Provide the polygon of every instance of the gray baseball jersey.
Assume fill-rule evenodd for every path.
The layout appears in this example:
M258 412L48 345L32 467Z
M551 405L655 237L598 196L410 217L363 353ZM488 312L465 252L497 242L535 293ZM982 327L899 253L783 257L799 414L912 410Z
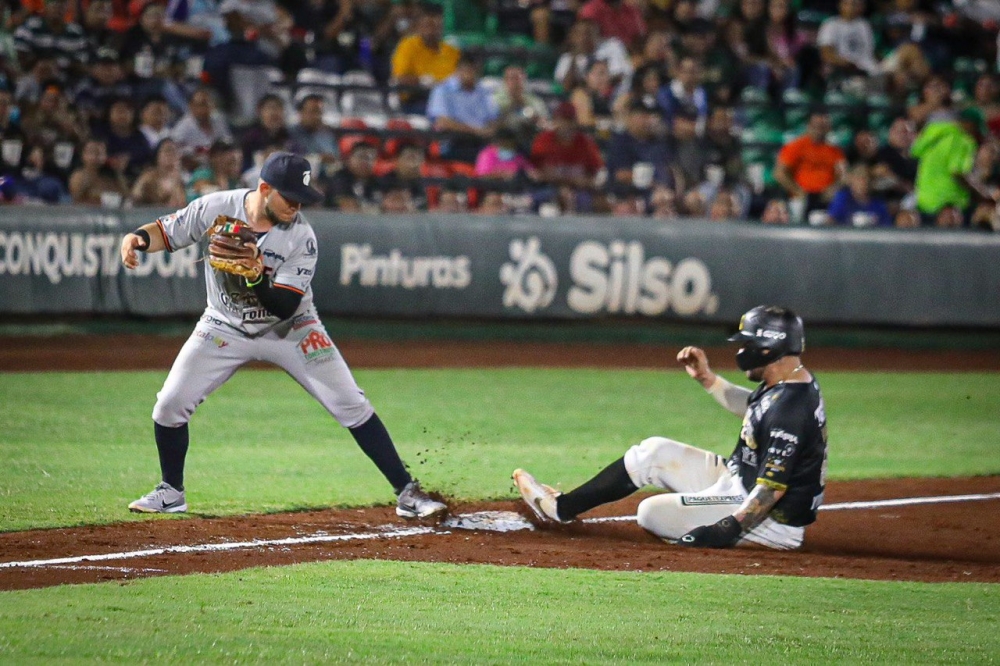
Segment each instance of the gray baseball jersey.
M162 426L175 427L186 424L200 403L249 361L267 361L284 369L345 427L354 427L367 421L374 409L356 383L341 354L328 335L313 306L311 282L318 256L314 231L299 212L293 224L276 226L258 238L266 273L276 286L302 293L302 301L292 317L282 320L267 311L241 277L217 271L205 261L205 270L208 305L197 326L176 359L153 408L153 420ZM244 199L253 190L241 189L214 193L199 198L180 211L156 220L170 251L197 243L208 244L204 236L219 214L245 220Z
M277 285L304 294L296 315L308 311L312 306L312 291L310 285L317 259L316 236L300 211L293 224L276 226L258 238L258 246L261 250L265 273ZM250 336L258 335L274 326L279 320L260 305L255 295L242 277L214 270L206 260L205 266L208 308L211 313L233 327ZM170 251L201 242L203 246L207 245L205 234L219 214L245 220L244 200L252 190L239 189L212 193L197 199L176 213L162 217L157 221Z

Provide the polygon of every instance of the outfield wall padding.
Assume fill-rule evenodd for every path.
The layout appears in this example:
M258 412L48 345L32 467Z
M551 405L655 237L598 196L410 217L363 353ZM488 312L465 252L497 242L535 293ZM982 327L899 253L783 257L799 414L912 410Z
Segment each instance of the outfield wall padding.
M319 261L313 287L320 312L345 316L474 317L501 319L574 319L630 317L676 321L731 322L758 303L780 303L796 309L812 323L882 325L1000 327L1000 236L968 231L785 228L694 220L662 222L645 219L448 216L365 216L312 210L308 215L318 237ZM0 314L59 314L192 315L204 308L203 265L198 247L145 257L137 271L125 271L118 260L121 234L155 218L162 210L107 211L74 207L8 207L0 210Z

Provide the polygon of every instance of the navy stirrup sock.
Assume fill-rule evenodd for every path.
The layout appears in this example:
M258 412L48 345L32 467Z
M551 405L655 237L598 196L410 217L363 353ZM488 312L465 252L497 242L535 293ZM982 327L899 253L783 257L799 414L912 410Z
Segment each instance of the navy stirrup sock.
M608 466L589 481L573 491L560 495L557 499L557 511L561 520L573 520L578 515L597 506L627 497L638 490L630 478L625 467L623 457Z
M172 428L154 423L155 442L157 446L162 476L162 480L181 492L184 488L184 468L186 455L189 444L189 433L187 424Z
M412 477L405 467L401 460L390 436L377 414L373 414L364 424L348 429L359 446L372 461L393 487L397 495L412 481Z

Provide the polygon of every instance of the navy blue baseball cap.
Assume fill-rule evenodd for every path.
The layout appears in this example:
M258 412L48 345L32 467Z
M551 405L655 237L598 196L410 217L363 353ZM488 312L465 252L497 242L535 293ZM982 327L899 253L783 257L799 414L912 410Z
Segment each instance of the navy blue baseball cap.
M315 204L323 198L323 194L310 186L312 176L310 162L303 157L289 152L280 151L271 154L265 161L261 169L260 178L288 200L306 205Z

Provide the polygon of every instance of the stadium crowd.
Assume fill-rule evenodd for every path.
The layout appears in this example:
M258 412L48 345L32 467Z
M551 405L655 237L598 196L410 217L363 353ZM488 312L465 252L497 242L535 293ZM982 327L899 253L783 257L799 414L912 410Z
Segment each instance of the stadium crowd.
M487 214L596 214L760 220L765 223L894 227L930 226L996 229L1000 193L1000 84L997 76L1000 0L442 0L438 5L407 0L28 0L0 3L0 200L9 204L85 204L103 206L178 206L214 190L255 185L263 158L275 150L293 150L309 157L325 207L354 212L466 211Z

